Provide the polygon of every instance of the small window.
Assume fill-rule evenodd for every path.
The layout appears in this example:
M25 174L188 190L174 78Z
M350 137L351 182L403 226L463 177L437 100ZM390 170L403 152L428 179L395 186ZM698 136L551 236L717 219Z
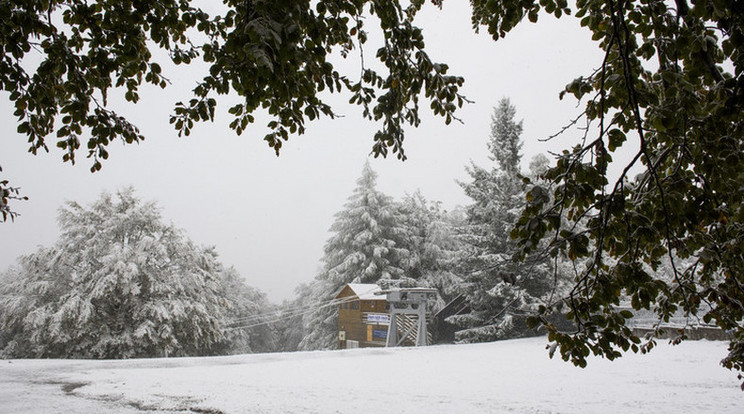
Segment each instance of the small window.
M355 301L351 303L351 309L356 310L360 309L359 308L359 302L357 301Z
M370 307L373 308L375 307L375 303L374 301L370 301Z

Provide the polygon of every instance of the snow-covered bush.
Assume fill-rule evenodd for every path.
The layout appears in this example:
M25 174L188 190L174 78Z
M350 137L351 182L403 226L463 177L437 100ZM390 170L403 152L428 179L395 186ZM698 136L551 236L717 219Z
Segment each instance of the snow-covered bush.
M164 224L155 203L138 201L130 187L113 194L104 194L87 208L71 201L58 212L62 235L52 248L43 248L20 259L18 267L7 271L0 286L0 331L5 339L1 344L7 357L122 358L213 354L231 348L224 334L224 321L229 310L235 307L225 295L222 285L222 268L213 249L196 246L175 226Z

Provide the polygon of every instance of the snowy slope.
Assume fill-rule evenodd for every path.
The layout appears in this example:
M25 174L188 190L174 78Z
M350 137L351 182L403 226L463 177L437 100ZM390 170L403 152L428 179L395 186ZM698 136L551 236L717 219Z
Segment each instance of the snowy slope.
M15 360L10 362L0 361L0 413L125 413L146 412L231 414L244 413L547 413L744 413L744 397L735 374L720 367L718 363L726 352L726 342L689 341L675 347L662 344L649 355L628 355L614 362L594 358L584 370L558 360L549 360L545 350L545 337L484 344L393 349L362 349L341 351L251 355L226 357L114 361Z

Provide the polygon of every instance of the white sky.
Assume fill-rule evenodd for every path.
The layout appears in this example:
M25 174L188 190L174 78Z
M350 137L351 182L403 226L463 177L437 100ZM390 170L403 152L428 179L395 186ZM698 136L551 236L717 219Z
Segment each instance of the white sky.
M164 91L144 88L139 104L121 104L114 108L138 125L148 139L139 145L110 144L110 156L99 173L91 174L84 150L79 152L76 166L61 163L62 151L56 149L54 136L49 138L50 154L28 155L25 137L16 133L17 124L5 92L0 93L0 163L2 175L31 199L12 206L20 215L15 222L0 224L0 271L15 262L16 257L34 251L38 245L52 245L57 237L56 212L66 199L88 204L104 190L112 192L125 185L133 185L141 199L158 201L166 221L171 221L198 244L214 245L224 265L236 267L249 284L265 291L273 302L293 297L294 287L315 277L334 214L342 209L369 154L377 124L362 120L360 107L344 105L349 96L335 95L331 101L343 118L309 123L306 135L290 138L278 159L262 139L266 131L262 117L239 138L229 128L228 99L219 100L216 122L197 125L191 136L179 138L167 120L176 101L191 99L190 90L202 75L196 67L176 67L164 74L175 83ZM573 17L555 18L542 16L537 26L526 21L504 39L494 42L487 33L473 34L467 3L448 1L441 12L428 4L421 16L427 47L432 60L449 63L452 73L466 77L463 93L474 102L458 112L464 123L445 126L443 120L430 115L427 102L422 101L422 127L408 129L405 148L409 160L401 162L394 158L372 160L380 190L396 198L419 189L427 199L441 201L446 209L469 203L455 180L467 180L465 167L471 159L482 166L488 162L486 145L492 109L501 97L509 97L517 108L517 119L524 119L524 163L541 151L565 149L575 142L576 131L548 143L537 141L556 132L580 111L576 101L569 97L559 102L558 93L575 77L588 74L601 63L602 55ZM359 56L353 53L339 68L348 67L353 77ZM365 48L369 63L377 47L368 43Z

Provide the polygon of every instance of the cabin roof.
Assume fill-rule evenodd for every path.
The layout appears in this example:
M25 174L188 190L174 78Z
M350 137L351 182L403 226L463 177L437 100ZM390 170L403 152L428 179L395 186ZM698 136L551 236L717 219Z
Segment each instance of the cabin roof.
M385 300L385 296L375 295L375 292L381 292L381 288L375 284L368 284L350 283L345 286L335 297L339 297L344 291L348 287L353 293L356 296L361 300Z

